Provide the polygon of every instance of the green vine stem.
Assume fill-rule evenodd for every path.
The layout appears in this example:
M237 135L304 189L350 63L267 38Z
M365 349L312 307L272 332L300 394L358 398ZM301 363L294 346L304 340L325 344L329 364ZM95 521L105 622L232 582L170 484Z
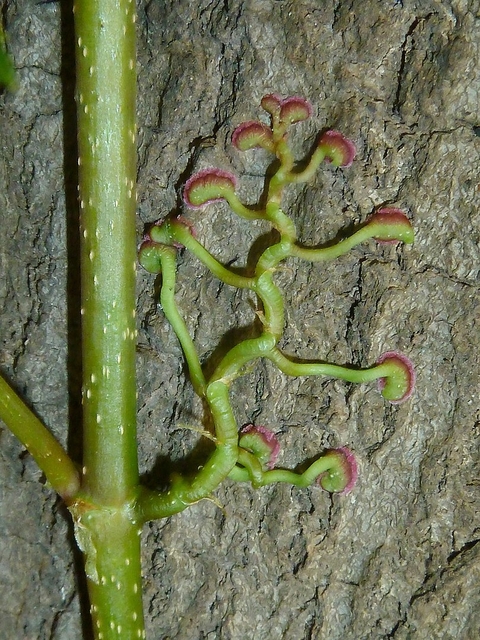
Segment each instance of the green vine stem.
M81 492L70 509L74 518L77 541L84 554L94 631L98 640L144 637L140 571L140 530L135 509L138 486L136 427L135 347L136 343L135 298L136 233L135 228L136 137L135 113L136 97L135 2L131 0L75 0L74 11L76 41L79 189L81 237L81 308L82 318L84 449Z
M136 452L135 345L135 268L136 262L135 233L135 88L136 84L135 43L135 9L133 0L81 0L75 4L77 83L79 170L79 191L81 238L83 381L84 437L85 453L82 485L92 499L118 506L132 498L138 479Z
M136 334L135 303L136 242L135 219L136 144L135 117L136 96L135 5L134 0L76 0L73 6L76 36L79 193L81 237L81 291L83 384L82 391L84 451L83 467L80 472L57 441L8 384L0 377L0 417L34 457L50 484L65 500L73 517L76 541L84 554L94 633L96 640L145 638L142 603L140 548L141 523L137 501L140 492L137 462L135 356Z
M29 408L8 383L0 375L0 418L9 428L12 433L19 439L29 452L45 475L52 488L68 503L78 492L80 481L78 470L61 445Z

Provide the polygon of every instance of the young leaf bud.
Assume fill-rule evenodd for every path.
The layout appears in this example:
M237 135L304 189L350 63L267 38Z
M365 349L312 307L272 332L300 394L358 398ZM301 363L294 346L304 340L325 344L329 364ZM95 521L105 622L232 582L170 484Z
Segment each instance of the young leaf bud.
M350 167L356 154L356 149L354 143L337 131L331 130L322 134L318 143L318 147L324 151L326 160L337 167Z
M140 265L148 272L157 274L161 272L162 270L160 253L158 244L149 239L145 239L139 247L138 258Z
M325 453L326 457L330 457L334 463L330 469L319 476L317 481L323 489L329 492L336 492L345 495L349 493L353 488L358 478L358 472L357 463L354 455L346 446L341 448L333 449Z
M234 193L236 185L236 180L234 175L229 172L214 168L203 170L195 174L186 182L184 190L184 202L191 208L197 209L202 207L215 201L224 199L228 193Z
M240 447L253 453L259 460L264 470L273 468L280 450L280 445L274 433L265 427L249 424L242 428L239 443Z
M277 94L268 94L262 98L261 103L261 107L266 111L273 116L279 115L282 102L282 98Z
M281 121L287 124L292 124L306 120L311 117L313 110L311 104L306 100L300 97L292 96L281 101L280 116Z
M260 147L273 152L273 138L271 129L266 125L256 121L247 121L237 126L232 135L232 142L235 147L242 151Z
M392 351L385 353L378 359L377 364L384 364L388 363L391 367L391 374L378 380L378 387L385 399L389 400L393 404L399 404L407 400L412 394L415 386L416 378L415 370L411 361L404 355L398 352Z
M407 244L413 243L414 239L414 232L411 224L404 212L396 208L382 208L373 214L367 221L367 225L378 229L378 233L375 231L374 239L382 243L395 243L401 241Z

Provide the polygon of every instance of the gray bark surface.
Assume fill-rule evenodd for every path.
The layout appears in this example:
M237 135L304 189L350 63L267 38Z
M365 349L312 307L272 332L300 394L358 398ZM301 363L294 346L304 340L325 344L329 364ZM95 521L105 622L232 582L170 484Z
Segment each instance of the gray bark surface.
M359 459L360 480L350 496L332 496L320 490L273 486L258 490L228 481L215 493L220 506L205 500L173 518L145 526L143 550L147 637L157 640L243 640L475 639L480 627L479 463L480 195L480 7L477 0L329 1L316 0L152 1L139 4L138 58L139 92L138 239L146 225L179 207L182 183L196 170L214 165L238 174L242 198L251 203L259 196L269 158L261 152L238 153L229 142L236 124L260 117L260 97L269 92L307 97L314 106L314 118L297 126L292 137L299 157L306 153L321 128L337 128L357 143L357 159L348 171L322 167L313 181L286 191L285 209L293 214L302 243L313 245L327 241L345 226L363 221L379 205L399 206L410 214L417 236L413 247L365 244L333 263L313 265L290 259L276 280L286 293L287 323L282 349L300 357L369 366L386 350L401 350L414 361L419 379L412 400L397 407L385 403L374 385L357 386L318 378L290 379L262 361L233 387L232 397L239 425L252 421L276 430L282 445L281 465L292 468L327 447L348 445ZM19 79L18 92L0 96L0 261L0 366L62 442L78 454L78 260L73 203L71 20L59 5L6 1L1 4ZM0 638L75 640L83 637L70 520L28 454L4 427L0 427ZM180 348L154 299L155 277L138 272L139 455L142 472L150 484L160 486L174 465L199 465L209 444L181 424L202 426L202 410L187 380ZM179 262L178 301L206 362L255 319L248 295L221 285L186 253ZM237 218L222 204L186 214L207 247L224 262L244 265L251 245L268 229Z

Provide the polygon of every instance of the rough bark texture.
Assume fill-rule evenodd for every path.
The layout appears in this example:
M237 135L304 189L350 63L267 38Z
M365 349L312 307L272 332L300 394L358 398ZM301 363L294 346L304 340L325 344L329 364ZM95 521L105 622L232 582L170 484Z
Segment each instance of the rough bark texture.
M480 627L479 482L479 327L480 10L477 0L346 1L274 0L153 0L139 3L139 186L138 229L180 206L180 187L193 171L214 165L239 173L243 198L252 202L260 192L268 158L261 153L238 154L230 145L230 133L240 121L259 117L259 99L267 92L308 97L316 108L313 120L296 128L296 149L301 156L321 127L337 128L357 142L358 158L350 170L322 169L310 184L290 189L284 205L293 213L304 243L322 243L350 223L362 221L380 204L392 204L410 212L418 236L413 248L365 245L328 266L289 261L277 280L285 289L288 308L284 347L288 354L367 366L386 350L400 349L415 362L419 380L413 400L397 408L385 403L375 388L316 379L289 379L263 362L234 386L233 398L239 424L254 420L277 431L283 447L282 465L293 467L328 446L347 445L359 456L361 477L356 490L346 497L332 497L319 490L273 486L258 491L228 482L215 494L221 506L206 501L169 520L150 524L144 531L145 604L149 638L240 640L476 638ZM1 5L19 78L18 93L0 97L1 325L1 366L55 433L78 454L78 277L73 183L75 158L72 110L71 19L58 5L6 0ZM19 443L3 427L0 433L0 566L1 638L77 640L83 635L70 522ZM154 300L155 280L141 272L138 281L139 348L138 352L140 468L151 484L160 484L173 463L199 464L206 444L180 424L202 424L202 411L185 376L180 349ZM235 339L234 327L248 327L254 316L247 296L217 282L187 254L181 260L178 296L204 359L214 359L218 345ZM224 261L243 265L251 244L267 229L236 218L224 206L188 215L208 247Z

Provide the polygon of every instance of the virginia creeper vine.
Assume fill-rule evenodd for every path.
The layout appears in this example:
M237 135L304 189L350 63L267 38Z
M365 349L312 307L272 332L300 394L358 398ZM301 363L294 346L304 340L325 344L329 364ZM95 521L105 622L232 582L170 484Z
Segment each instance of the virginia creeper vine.
M314 375L336 377L356 384L376 381L384 398L395 404L411 396L416 376L408 357L389 350L366 370L319 362L304 362L283 353L278 346L284 330L284 298L274 279L280 263L290 258L320 262L335 259L369 238L382 242L413 242L413 230L407 217L397 208L383 208L376 212L349 237L324 247L308 248L298 243L294 221L282 209L283 190L291 184L306 183L324 160L337 167L350 167L356 153L353 143L334 130L322 133L306 163L296 164L288 140L291 126L312 116L311 105L303 98L266 95L261 103L271 122L250 121L237 126L231 140L240 152L260 147L277 157L275 172L267 179L265 200L254 206L243 204L237 194L237 179L225 170L205 169L190 177L184 188L185 205L194 210L219 200L226 201L233 213L249 220L263 220L277 232L278 239L259 256L250 274L241 275L227 268L203 247L184 218L176 214L152 225L140 246L139 261L145 269L162 277L160 304L183 349L194 391L204 400L213 420L214 432L206 434L216 446L202 467L189 476L176 476L165 491L155 491L139 485L136 444L135 329L135 276L136 254L135 225L135 6L133 0L77 0L74 6L76 31L79 192L81 241L84 451L83 467L79 470L58 442L5 381L0 377L0 417L37 461L53 488L63 497L74 519L76 541L84 554L94 633L98 640L145 638L141 594L140 529L147 520L170 516L211 495L223 480L250 482L255 488L279 481L302 487L317 483L326 491L346 493L356 484L357 468L353 453L343 446L326 452L301 473L274 467L279 447L275 434L264 426L250 424L239 429L229 397L231 385L259 358L266 358L286 374L294 376ZM257 297L260 328L257 334L229 349L208 378L175 298L177 255L182 248L192 252L216 277L230 286L249 290Z

